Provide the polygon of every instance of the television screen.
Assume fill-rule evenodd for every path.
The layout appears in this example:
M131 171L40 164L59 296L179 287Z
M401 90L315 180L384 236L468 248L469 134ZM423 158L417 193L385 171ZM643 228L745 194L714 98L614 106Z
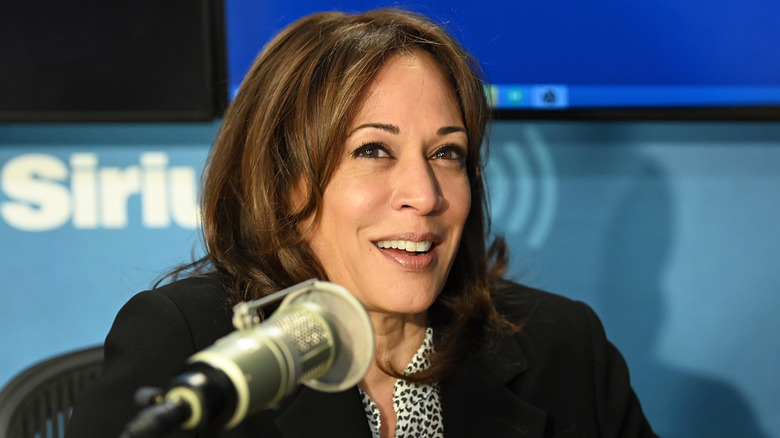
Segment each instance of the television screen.
M444 0L403 3L385 1L311 0L292 2L285 0L226 0L226 26L229 88L234 93L252 61L267 40L286 25L305 14L322 10L361 11L371 8L397 5L425 14L446 26L482 64L490 89L497 116L538 118L776 119L780 119L780 3L775 0L686 0L659 0L648 2L608 0L596 2L562 1L509 2L501 0Z
M212 120L220 115L225 104L224 73L223 9L220 0L196 0L184 2L149 0L76 1L54 2L42 0L27 0L4 4L0 18L0 121L175 121Z

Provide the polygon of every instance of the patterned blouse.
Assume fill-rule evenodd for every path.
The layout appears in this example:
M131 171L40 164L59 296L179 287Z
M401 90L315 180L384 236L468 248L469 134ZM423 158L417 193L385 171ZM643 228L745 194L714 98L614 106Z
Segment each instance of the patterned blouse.
M443 418L438 383L428 384L417 384L398 379L395 384L393 391L393 406L397 418L395 434L396 438L418 437L422 436L437 438L443 438ZM423 370L430 366L430 356L433 352L433 329L428 327L422 344L404 371L407 374ZM380 413L376 404L366 393L360 390L369 424L374 438L380 438L381 424Z

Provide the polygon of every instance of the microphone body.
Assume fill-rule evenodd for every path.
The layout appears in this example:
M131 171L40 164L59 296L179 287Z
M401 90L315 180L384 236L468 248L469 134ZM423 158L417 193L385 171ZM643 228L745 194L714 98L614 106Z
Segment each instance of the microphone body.
M234 320L237 330L220 339L214 344L190 357L184 372L172 381L164 397L158 397L158 404L146 408L128 426L123 437L159 436L176 428L188 430L221 424L227 429L235 427L248 415L275 404L302 383L317 390L331 392L342 391L355 385L363 378L373 359L374 349L373 328L365 310L356 298L342 287L328 282L309 280L277 293L285 296L278 310L262 323L247 324L245 308L243 321L239 316L239 303Z
M230 398L235 394L235 405L233 415L227 420L226 427L231 428L238 424L246 415L260 408L273 405L290 392L301 382L319 377L330 368L340 347L338 335L331 322L314 306L308 302L285 309L281 308L262 324L248 331L238 330L217 341L214 345L192 356L188 362L195 365L207 365L224 374L231 385Z

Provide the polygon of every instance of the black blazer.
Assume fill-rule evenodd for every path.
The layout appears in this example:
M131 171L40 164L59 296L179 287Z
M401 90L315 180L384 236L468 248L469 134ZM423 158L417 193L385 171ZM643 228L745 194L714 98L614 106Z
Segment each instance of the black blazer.
M654 437L630 384L627 367L619 352L608 342L598 318L586 304L511 283L501 311L515 321L528 320L524 330L515 336L488 336L485 343L451 375L440 382L445 437ZM170 378L178 374L187 358L232 331L231 321L232 311L216 282L200 278L191 278L136 295L121 309L106 339L104 368L100 378L79 395L67 433L66 438L117 437L138 410L132 401L135 390L142 386L164 387ZM204 431L198 437L309 437L313 436L370 438L371 434L358 390L354 388L338 393L323 393L301 386L275 409L268 409L249 417L239 426L229 431ZM176 437L192 437L197 435L177 432Z

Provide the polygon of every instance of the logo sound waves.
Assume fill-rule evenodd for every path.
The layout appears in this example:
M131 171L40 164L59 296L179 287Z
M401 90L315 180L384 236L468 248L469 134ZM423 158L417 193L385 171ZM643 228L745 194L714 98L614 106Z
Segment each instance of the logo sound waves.
M524 240L530 249L539 249L544 244L551 230L556 212L558 199L558 184L554 165L549 149L540 132L532 127L526 127L523 131L523 141L515 141L511 140L492 144L486 172L486 177L490 199L493 225L508 238Z

